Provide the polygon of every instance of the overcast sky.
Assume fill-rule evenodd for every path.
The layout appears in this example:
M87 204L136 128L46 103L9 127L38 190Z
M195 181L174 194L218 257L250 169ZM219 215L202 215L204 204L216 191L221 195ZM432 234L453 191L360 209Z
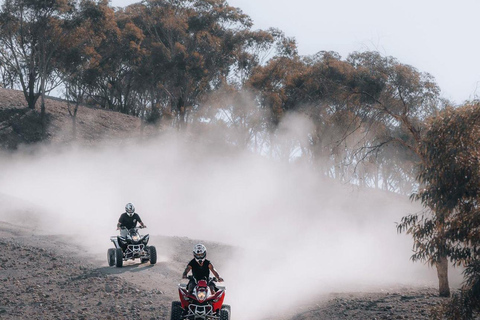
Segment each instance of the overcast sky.
M442 96L458 103L471 99L480 97L480 48L478 18L480 11L480 0L395 0L335 0L227 0L230 5L240 8L254 20L254 29L280 28L287 36L296 38L300 55L314 54L319 51L336 51L344 58L351 52L372 50L397 58L400 62L411 65L420 71L432 74L442 90ZM140 1L132 0L111 0L112 6L123 6Z

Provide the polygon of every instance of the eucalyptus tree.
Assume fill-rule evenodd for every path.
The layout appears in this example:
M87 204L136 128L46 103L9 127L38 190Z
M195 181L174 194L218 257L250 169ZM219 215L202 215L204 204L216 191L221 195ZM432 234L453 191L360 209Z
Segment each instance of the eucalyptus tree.
M252 31L248 29L238 31L234 37L230 37L226 40L230 48L234 42L236 49L231 52L231 64L217 89L208 94L206 100L202 103L201 110L195 114L196 118L220 126L224 126L227 133L224 138L233 145L243 148L249 148L260 154L274 146L268 129L270 125L269 116L269 111L264 108L259 108L256 100L257 96L250 90L249 81L256 68L264 63L266 58L270 55L279 55L296 54L296 45L294 39L288 38L280 30L271 28L267 30L260 30Z
M69 25L69 34L61 43L58 49L58 57L56 67L63 84L67 101L69 113L72 119L73 131L73 136L76 137L76 119L79 105L85 103L92 102L92 91L95 92L95 77L91 77L100 73L101 63L103 58L98 50L102 47L102 42L106 41L110 34L112 27L115 31L116 24L112 10L108 7L108 1L101 1L85 0L79 3L76 11Z
M3 65L14 74L23 92L29 108L34 109L38 98L42 96L41 107L42 114L45 113L44 95L58 85L58 79L55 75L55 63L57 50L69 31L66 27L75 9L73 3L63 0L49 0L45 1L25 0L4 0L0 14L0 58Z
M255 51L269 43L273 43L274 34L264 31L251 31L252 20L239 9L229 6L224 0L199 0L161 1L151 0L127 7L124 12L134 24L140 28L145 36L142 47L145 51L137 73L138 79L137 84L142 83L150 92L152 111L157 110L158 116L171 119L175 125L182 126L192 120L191 115L198 110L212 92L237 80L238 69L247 70L249 65L255 64Z
M396 59L382 56L374 52L354 53L344 60L336 52L320 52L316 55L304 57L274 57L266 65L256 67L248 84L257 91L259 104L271 112L270 122L274 129L287 112L299 112L309 117L315 125L315 129L310 135L310 147L311 157L323 167L322 171L333 177L349 180L356 179L357 183L364 183L367 176L359 176L359 168L365 174L373 170L365 168L367 163L384 161L383 166L385 170L389 165L397 171L398 180L413 180L406 175L414 175L411 164L419 160L417 147L421 137L422 124L425 118L435 112L439 104L439 89L430 75L419 72L413 67L399 63ZM392 163L388 158L388 153L392 154L393 150L402 155L402 162ZM382 179L376 176L377 184ZM402 163L406 164L402 170Z
M403 161L396 161L396 166L402 166L405 176L415 174L414 166L428 166L428 159L422 149L426 119L437 114L443 107L443 102L439 96L439 89L431 75L419 72L413 67L399 63L396 59L389 57L383 57L376 53L368 52L366 53L355 53L349 56L348 60L356 70L356 76L353 82L349 85L349 89L358 104L357 114L363 118L368 127L374 130L374 137L365 147L369 153L374 153L386 145L393 145L401 151ZM431 227L435 229L439 236L435 247L431 247L421 255L414 254L411 259L427 261L436 267L439 281L439 295L444 296L450 296L450 291L448 281L448 240L444 235L446 226L444 219L434 219ZM435 206L429 206L432 214L441 216L443 209ZM423 187L424 179L420 178L417 182L420 188Z
M338 112L349 102L343 85L352 75L353 68L347 63L335 52L321 52L314 56L302 57L295 55L284 55L274 57L264 66L257 66L248 84L258 92L258 100L261 107L269 111L271 116L269 120L271 130L275 131L277 126L287 113L300 113L308 117L313 123L313 130L308 133L309 141L309 147L302 149L320 169L323 173L332 177L341 178L343 170L334 165L340 163L345 156L345 147L341 140L346 140L343 126L349 124L351 120L351 114Z
M132 109L134 75L137 71L138 62L142 55L141 44L144 38L142 33L129 19L124 17L122 10L116 12L113 8L108 5L108 0L98 2L94 1L87 1L88 6L84 6L84 16L90 28L86 33L94 38L82 40L93 44L87 53L90 57L87 68L84 73L84 79L87 95L92 102L103 108L129 114L132 114Z
M420 214L414 214L404 217L398 227L399 231L405 231L414 238L414 251L413 260L427 261L433 264L448 258L455 264L466 266L466 286L468 299L462 302L464 307L480 309L480 211L478 206L480 198L480 151L479 147L480 135L480 103L471 103L458 108L448 108L437 116L429 120L427 129L418 149L423 160L420 164L418 178L423 187L414 194L414 198L421 201L427 209ZM441 295L448 295L448 279L446 273L442 278L444 282L441 286ZM447 271L439 268L439 273Z

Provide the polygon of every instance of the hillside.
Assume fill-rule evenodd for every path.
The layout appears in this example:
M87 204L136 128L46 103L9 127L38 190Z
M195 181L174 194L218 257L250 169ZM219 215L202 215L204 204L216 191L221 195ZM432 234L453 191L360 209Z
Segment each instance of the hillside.
M51 98L46 98L46 110L47 126L44 133L40 120L39 101L35 110L28 109L22 91L5 89L0 87L0 148L11 150L34 144L40 141L48 143L68 143L72 141L72 119L68 111L68 104L64 101ZM101 139L124 138L140 135L141 123L138 118L116 112L84 106L80 106L77 115L77 141L86 144L90 144Z

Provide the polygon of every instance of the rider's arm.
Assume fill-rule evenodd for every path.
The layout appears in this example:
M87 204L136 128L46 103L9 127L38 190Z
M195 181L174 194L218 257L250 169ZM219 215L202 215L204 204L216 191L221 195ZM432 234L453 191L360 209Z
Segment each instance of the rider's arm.
M145 225L138 214L136 214L137 216L137 220L141 227L147 227Z
M117 230L119 230L122 225L123 219L123 214L122 214L119 219L117 225Z
M218 273L212 264L210 262L209 267L209 268L215 276L219 282L223 282L223 280Z
M182 278L187 278L187 276L188 272L193 268L189 265L188 264L184 272L183 273Z

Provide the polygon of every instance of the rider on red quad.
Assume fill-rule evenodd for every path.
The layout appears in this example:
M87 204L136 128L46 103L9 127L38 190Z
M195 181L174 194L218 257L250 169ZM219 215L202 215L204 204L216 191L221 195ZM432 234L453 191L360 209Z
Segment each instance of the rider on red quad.
M136 227L137 223L138 222L142 227L146 227L137 213L135 213L135 208L133 204L134 203L127 203L125 207L126 212L122 213L118 221L117 225L117 229L118 231L119 229L122 236L126 236L127 233L129 229L134 228ZM125 227L126 229L120 229L121 227Z
M198 244L194 246L193 252L194 258L188 264L184 272L183 273L182 278L186 279L189 271L192 271L193 276L190 280L187 286L189 293L191 293L196 284L197 281L202 280L210 281L210 270L212 272L219 282L223 282L223 280L209 260L206 259L207 249L203 244ZM211 281L210 288L214 293L217 289Z

